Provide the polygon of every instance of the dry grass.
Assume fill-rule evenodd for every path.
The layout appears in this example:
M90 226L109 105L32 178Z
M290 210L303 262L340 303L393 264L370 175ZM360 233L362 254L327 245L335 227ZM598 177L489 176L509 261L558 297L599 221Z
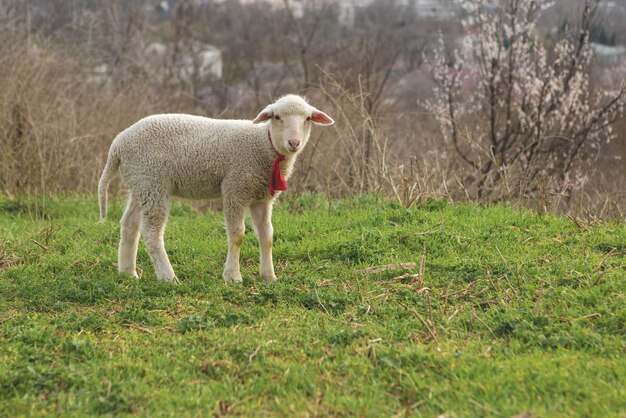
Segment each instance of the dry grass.
M161 112L178 112L246 118L258 111L252 107L236 115L227 109L214 109L201 105L189 96L151 83L145 76L128 77L116 84L114 79L104 84L95 81L89 56L78 51L59 50L49 41L31 38L16 42L8 42L7 34L0 33L6 46L0 55L0 192L10 197L21 194L46 195L62 192L94 193L110 143L117 133L144 116ZM467 174L460 169L453 152L434 140L436 127L431 116L383 104L373 113L368 106L369 93L362 85L357 92L348 90L341 81L326 72L318 86L309 88L307 94L310 100L333 115L337 121L334 130L315 130L290 182L290 190L296 194L312 191L324 193L330 198L379 192L408 208L433 198L454 201L476 200L476 193L468 185ZM582 218L624 218L626 196L615 179L624 179L624 164L619 162L611 164L598 164L583 187L555 193L550 184L537 184L538 193L517 199L515 203L546 212L571 212ZM525 180L503 172L503 182L479 200L490 202L507 195L506 188Z
M0 62L0 190L10 196L21 193L29 194L45 194L68 191L93 192L109 145L117 133L143 116L160 111L181 108L181 103L171 104L144 82L138 82L120 86L100 85L93 80L88 61L84 62L81 56L67 51L58 51L46 41L30 41L4 49Z

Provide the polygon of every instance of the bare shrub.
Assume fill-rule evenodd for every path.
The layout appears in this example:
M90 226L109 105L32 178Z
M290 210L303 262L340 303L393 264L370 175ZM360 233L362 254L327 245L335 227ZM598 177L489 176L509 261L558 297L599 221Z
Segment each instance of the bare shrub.
M31 40L31 45L22 44L17 46L14 40L12 50L5 50L0 65L0 190L9 195L20 193L32 194L65 191L91 192L97 181L108 145L114 136L131 123L142 117L155 111L161 106L166 109L166 104L155 101L146 85L137 84L120 89L99 86L90 80L89 68L69 53L55 49L43 40Z
M349 90L329 73L325 71L318 87L313 93L318 95L314 101L322 103L325 98L327 108L336 118L333 135L311 137L311 144L300 158L305 161L297 167L297 174L293 177L295 191L312 190L321 191L331 197L368 193L374 191L393 199L408 208L429 198L450 198L453 194L447 189L449 170L444 158L436 158L437 152L425 152L407 157L407 146L401 147L405 155L401 156L392 151L391 142L407 144L415 140L416 132L412 130L396 130L379 115L387 115L387 109L377 107L374 115L368 91L360 83L357 91ZM390 139L392 133L397 135Z

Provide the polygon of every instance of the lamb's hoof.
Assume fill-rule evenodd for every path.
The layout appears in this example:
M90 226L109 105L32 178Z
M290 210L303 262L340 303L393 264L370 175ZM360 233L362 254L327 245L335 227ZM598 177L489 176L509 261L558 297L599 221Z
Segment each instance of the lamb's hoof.
M136 271L121 271L120 269L119 273L120 275L137 279L139 276Z
M158 278L159 281L162 281L171 284L175 285L180 284L180 283L179 279L175 276L171 276L173 277L166 277Z
M266 284L269 284L277 281L279 279L274 275L272 276L265 276L263 277Z
M223 277L225 284L241 284L243 280L240 274L230 274L224 273Z

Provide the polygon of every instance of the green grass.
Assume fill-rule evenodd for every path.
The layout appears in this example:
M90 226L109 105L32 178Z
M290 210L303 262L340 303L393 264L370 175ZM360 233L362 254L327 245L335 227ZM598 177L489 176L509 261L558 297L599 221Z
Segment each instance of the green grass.
M408 210L375 196L329 203L320 196L288 197L276 207L274 256L279 282L267 286L258 275L258 246L250 227L242 251L243 286L226 286L220 277L227 250L221 213L198 214L182 203L174 205L165 241L181 285L175 286L157 282L146 253L141 246L138 264L143 271L141 280L118 276L115 266L121 201L112 202L107 224L97 224L96 198L72 197L0 202L0 416L148 415L153 416L426 416L511 416L525 412L537 416L624 416L626 412L626 225L609 223L582 229L567 218L540 215L504 206L486 207L431 202ZM411 261L418 265L406 271L358 272L368 267ZM418 277L424 245L426 249L425 278Z

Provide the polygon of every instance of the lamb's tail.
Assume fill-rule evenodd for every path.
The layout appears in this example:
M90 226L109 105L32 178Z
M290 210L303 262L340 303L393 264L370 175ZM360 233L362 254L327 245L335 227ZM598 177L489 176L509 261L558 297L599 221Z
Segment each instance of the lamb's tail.
M113 147L109 153L106 165L99 181L98 190L99 199L100 217L100 221L103 222L106 220L107 210L107 192L109 183L112 177L118 169L120 164L120 159Z

